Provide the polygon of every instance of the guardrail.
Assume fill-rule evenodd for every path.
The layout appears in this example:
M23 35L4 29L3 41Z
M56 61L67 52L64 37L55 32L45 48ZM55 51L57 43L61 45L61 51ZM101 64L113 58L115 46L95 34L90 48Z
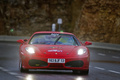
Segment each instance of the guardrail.
M120 45L118 44L105 43L99 42L92 42L92 45L86 47L88 47L99 48L104 49L117 50L119 50L120 52Z
M29 39L30 37L18 36L0 36L0 41L13 41L13 42L18 40L21 39Z
M95 48L108 49L115 50L119 50L120 52L120 44L116 44L106 43L97 42L93 42L91 43L93 44L86 47ZM29 39L31 37L18 36L6 36L2 35L1 37L0 35L0 41L10 41L14 42L20 39ZM84 43L86 41L81 41Z

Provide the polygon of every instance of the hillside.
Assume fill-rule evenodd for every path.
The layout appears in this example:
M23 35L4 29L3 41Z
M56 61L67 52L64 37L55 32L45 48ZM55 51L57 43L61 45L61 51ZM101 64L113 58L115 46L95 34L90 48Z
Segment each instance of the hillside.
M62 18L63 22L62 26L62 30L65 31L74 33L80 40L84 40L84 41L88 40L89 41L100 42L113 43L120 44L120 0L0 0L0 35L5 35L24 36L29 36L35 32L36 31L46 31L51 30L51 26L54 22L56 25L58 30L57 18Z

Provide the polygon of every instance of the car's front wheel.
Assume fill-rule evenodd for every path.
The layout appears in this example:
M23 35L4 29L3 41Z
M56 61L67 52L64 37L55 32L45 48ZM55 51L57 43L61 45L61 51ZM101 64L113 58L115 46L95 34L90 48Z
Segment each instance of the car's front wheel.
M29 72L29 69L25 69L22 67L22 63L23 62L19 61L19 68L20 72Z

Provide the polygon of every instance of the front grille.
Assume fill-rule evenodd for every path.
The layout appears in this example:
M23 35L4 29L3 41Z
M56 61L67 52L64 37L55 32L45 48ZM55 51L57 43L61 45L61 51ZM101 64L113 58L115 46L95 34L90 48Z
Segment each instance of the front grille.
M43 67L48 66L48 63L44 62L46 61L37 60L31 59L33 60L29 60L29 64L30 66L39 67Z
M65 66L68 67L82 67L84 65L83 61L79 60L75 61L72 61L65 63Z

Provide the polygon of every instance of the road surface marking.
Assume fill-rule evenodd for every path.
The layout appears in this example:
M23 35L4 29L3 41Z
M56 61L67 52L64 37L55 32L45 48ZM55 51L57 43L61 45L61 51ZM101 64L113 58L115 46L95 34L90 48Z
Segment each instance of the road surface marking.
M18 78L24 79L24 77L20 76L15 76Z
M1 70L4 68L0 67Z
M0 71L1 70L5 72L18 78L23 79L25 77L19 76L19 74L12 72L11 72L8 70L2 67L0 67Z
M106 55L102 53L98 53L98 55L102 56L106 56Z
M113 73L120 74L120 72L119 72L112 70L108 70L108 71ZM106 70L103 68L97 67L93 67L100 70Z
M9 74L14 75L19 75L16 73L12 72L8 72Z
M120 72L115 71L111 70L107 70L110 72L120 74Z
M120 57L116 56L112 56L112 58L114 58L119 59Z
M3 68L4 67L0 67L1 70L5 72L8 72L8 70Z
M103 68L97 67L93 67L100 70L106 70Z

